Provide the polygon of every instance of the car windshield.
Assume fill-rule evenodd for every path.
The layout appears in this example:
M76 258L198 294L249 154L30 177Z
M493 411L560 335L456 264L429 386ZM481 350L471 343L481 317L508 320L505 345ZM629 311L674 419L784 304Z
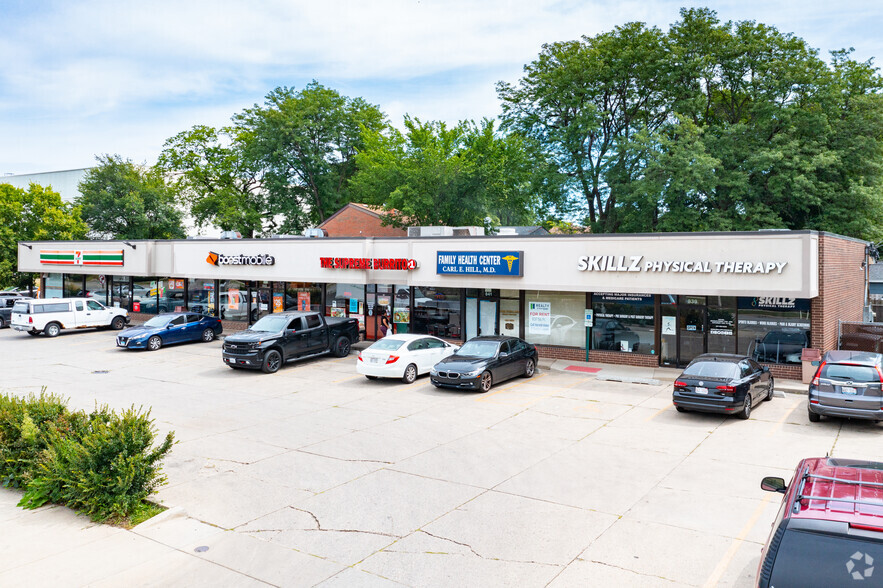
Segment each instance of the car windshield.
M787 530L784 535L776 555L769 586L839 586L852 585L853 581L871 579L875 576L874 560L883 561L883 543L872 540L796 530Z
M485 358L490 358L495 356L499 346L499 342L495 341L467 341L460 349L457 353L457 355Z
M875 368L868 366L863 366L840 364L825 364L820 375L823 378L838 380L847 380L855 382L870 383L879 383L881 379L880 375Z
M763 342L767 344L798 344L802 346L806 343L806 338L802 333L796 332L770 332L764 337Z
M688 366L682 374L686 376L709 378L736 379L740 377L740 370L736 364L727 362L705 361L700 361Z
M404 340L388 339L384 338L373 343L368 349L372 351L392 351L400 348L404 344Z
M248 329L253 331L278 332L284 329L291 320L291 317L275 316L269 315L260 319Z
M155 316L144 323L144 327L163 327L169 322L172 317L166 316Z

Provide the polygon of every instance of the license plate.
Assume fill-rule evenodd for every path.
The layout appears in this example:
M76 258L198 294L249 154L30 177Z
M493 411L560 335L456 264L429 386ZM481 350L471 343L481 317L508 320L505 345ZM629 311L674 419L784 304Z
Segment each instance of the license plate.
M374 364L376 364L380 362L379 358L370 358L370 362Z
M708 394L708 389L705 387L696 387L695 390L696 393L701 394Z
M843 386L841 388L841 393L848 395L856 395L857 393L857 389L853 387Z

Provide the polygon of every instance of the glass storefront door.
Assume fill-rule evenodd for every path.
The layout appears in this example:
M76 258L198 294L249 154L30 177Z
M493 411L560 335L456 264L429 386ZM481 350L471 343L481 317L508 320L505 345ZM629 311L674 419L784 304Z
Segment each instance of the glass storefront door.
M482 335L489 336L499 334L498 323L498 316L499 296L498 291L489 289L466 289L466 340Z
M661 364L674 367L684 367L697 356L707 352L708 346L708 310L706 306L704 297L686 297L662 296L660 307L661 322L660 322Z
M705 307L691 306L680 306L678 325L679 326L678 365L685 365L699 355L705 353L706 345L707 317L707 311Z

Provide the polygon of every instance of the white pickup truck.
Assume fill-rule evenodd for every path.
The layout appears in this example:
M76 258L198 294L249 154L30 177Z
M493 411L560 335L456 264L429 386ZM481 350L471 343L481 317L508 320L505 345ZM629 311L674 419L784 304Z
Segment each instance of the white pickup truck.
M84 328L112 328L118 330L124 328L130 320L127 310L116 307L107 307L92 299L86 298L54 298L50 299L21 300L14 303L11 316L11 327L18 331L24 331L33 336L42 332L49 337L56 337L63 329Z

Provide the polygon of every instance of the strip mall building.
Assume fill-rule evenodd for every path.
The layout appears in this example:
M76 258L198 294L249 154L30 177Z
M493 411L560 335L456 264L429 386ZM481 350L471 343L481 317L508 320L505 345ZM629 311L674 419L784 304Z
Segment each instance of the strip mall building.
M420 237L131 241L19 242L19 271L40 273L43 297L90 296L108 304L126 307L135 315L189 309L220 315L232 329L268 313L300 308L359 318L368 339L375 337L380 309L389 313L398 332L426 333L461 341L480 334L516 335L538 346L541 356L644 366L682 366L703 352L746 353L769 365L777 376L800 378L799 350L806 346L826 350L837 346L838 320L861 321L866 289L864 264L866 242L811 230L722 233L545 236Z

